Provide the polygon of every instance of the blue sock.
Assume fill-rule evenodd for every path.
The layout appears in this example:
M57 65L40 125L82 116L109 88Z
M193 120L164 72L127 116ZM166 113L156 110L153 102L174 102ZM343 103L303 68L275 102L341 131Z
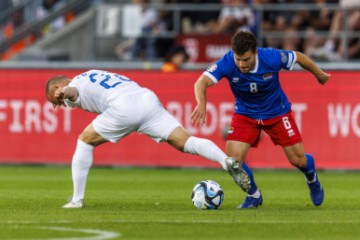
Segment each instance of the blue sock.
M306 178L308 181L312 181L314 179L316 170L315 171L315 166L314 159L312 155L306 153L307 163L305 168L298 168L299 170L303 172L306 177Z
M242 167L249 176L251 180L251 186L247 193L250 195L254 194L256 191L258 189L256 184L254 180L254 176L251 170L246 164L244 161L242 164Z

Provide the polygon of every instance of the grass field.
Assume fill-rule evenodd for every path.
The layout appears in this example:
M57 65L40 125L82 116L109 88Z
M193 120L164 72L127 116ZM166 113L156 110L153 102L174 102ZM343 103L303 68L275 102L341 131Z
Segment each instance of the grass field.
M360 239L360 174L356 172L320 172L319 176L325 189L325 201L321 207L314 207L311 203L307 187L303 175L296 171L275 171L261 170L255 171L255 177L262 191L264 199L263 205L257 209L243 210L235 209L245 196L232 181L225 171L208 169L149 169L127 168L92 168L89 178L84 209L62 209L61 207L73 191L69 167L32 167L0 166L0 239L97 239L235 239ZM225 194L225 200L219 210L198 210L192 204L190 198L192 188L199 180L212 179L221 184Z

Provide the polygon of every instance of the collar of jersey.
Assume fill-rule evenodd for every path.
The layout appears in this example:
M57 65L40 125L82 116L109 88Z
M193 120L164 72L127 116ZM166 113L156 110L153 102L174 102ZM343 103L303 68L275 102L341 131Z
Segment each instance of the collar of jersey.
M252 73L256 73L258 70L259 63L258 58L258 54L256 54L255 59L256 57L255 64L255 68L252 70L248 72Z

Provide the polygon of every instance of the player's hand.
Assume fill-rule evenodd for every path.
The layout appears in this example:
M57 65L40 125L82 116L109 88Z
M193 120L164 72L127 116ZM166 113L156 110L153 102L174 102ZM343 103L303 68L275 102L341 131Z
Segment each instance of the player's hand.
M198 104L195 108L191 116L191 121L194 126L202 126L206 121L206 105L204 104Z
M64 102L64 95L66 87L62 88L59 88L55 90L54 94L54 98L52 104L53 102L54 109L57 106L66 106Z
M316 76L317 80L320 84L325 85L330 78L331 75L327 73L323 72L320 73L320 74Z

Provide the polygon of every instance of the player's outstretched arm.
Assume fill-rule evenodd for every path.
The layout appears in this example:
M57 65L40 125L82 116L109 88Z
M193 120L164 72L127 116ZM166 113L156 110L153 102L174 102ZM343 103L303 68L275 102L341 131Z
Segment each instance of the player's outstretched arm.
M299 63L301 67L307 70L313 74L316 78L319 83L323 85L330 79L330 74L327 73L321 70L316 64L316 63L307 56L304 54L300 52L296 52L297 58L297 63Z
M197 103L197 105L194 110L191 116L191 120L192 122L195 126L202 125L206 122L206 94L207 88L213 85L214 85L214 83L210 78L203 74L199 78L196 82L194 86L195 96Z

